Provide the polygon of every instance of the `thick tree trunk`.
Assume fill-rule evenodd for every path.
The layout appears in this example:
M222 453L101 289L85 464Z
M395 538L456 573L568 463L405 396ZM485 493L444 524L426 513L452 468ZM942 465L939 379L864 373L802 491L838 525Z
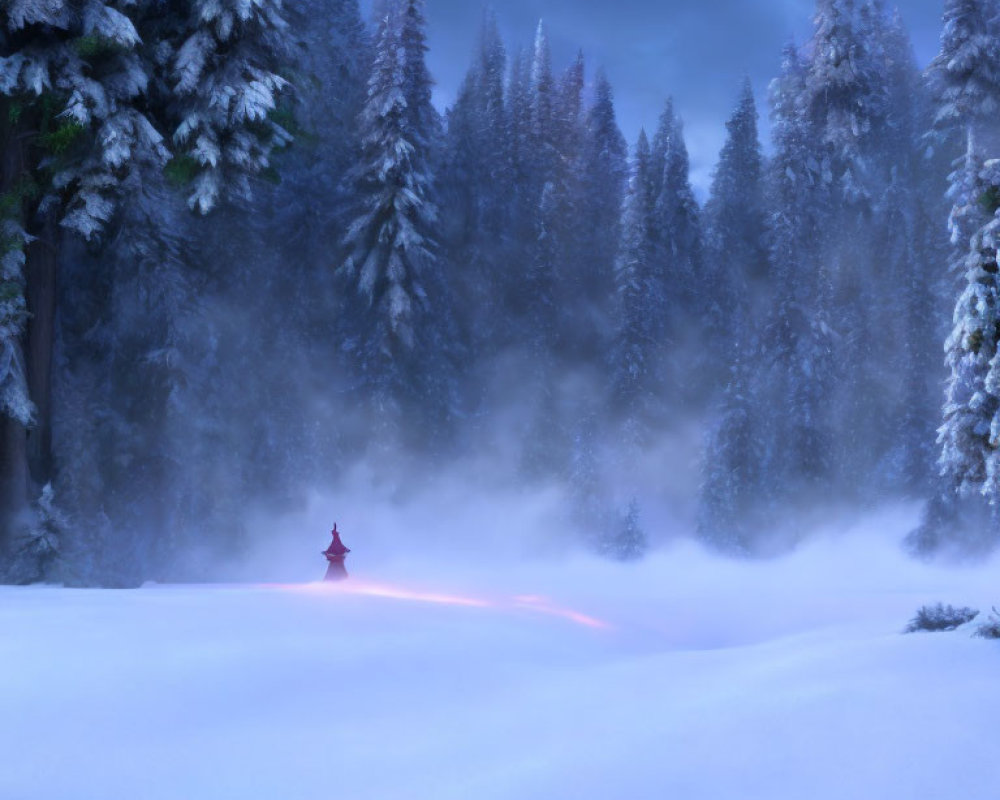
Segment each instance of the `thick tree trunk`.
M26 297L30 315L25 338L25 349L29 395L36 407L36 423L28 434L27 457L31 479L40 487L52 480L52 416L51 380L54 345L58 257L57 242L59 234L57 220L54 213L48 212L43 221L36 241L28 248L26 271L27 284Z
M8 549L14 522L29 502L29 481L26 452L26 432L24 426L12 419L0 415L0 560ZM0 187L0 191L5 195L18 191L20 182L25 175L27 159L26 146L17 124L12 119L7 100L0 103ZM4 565L0 562L0 575Z
M13 518L23 511L29 500L29 481L26 452L26 430L20 423L8 417L1 417L0 422L0 523L0 555L4 551Z

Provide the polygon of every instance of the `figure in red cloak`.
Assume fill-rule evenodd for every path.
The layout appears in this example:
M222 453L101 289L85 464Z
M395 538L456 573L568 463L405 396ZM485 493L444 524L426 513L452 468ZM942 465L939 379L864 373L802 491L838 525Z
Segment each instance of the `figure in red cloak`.
M335 523L331 532L333 540L329 547L323 553L329 562L328 567L324 580L332 582L344 580L348 578L348 574L345 567L346 556L351 551L341 541L340 534Z

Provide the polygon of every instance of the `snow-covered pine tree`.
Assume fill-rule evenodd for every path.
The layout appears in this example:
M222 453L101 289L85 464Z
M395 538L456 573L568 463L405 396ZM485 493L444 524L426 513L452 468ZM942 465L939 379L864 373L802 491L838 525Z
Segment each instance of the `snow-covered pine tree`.
M829 399L832 426L841 433L835 438L834 481L846 488L861 489L854 476L878 469L882 454L891 446L890 417L895 398L885 396L881 389L885 367L877 351L887 334L880 309L873 308L869 297L886 293L885 272L874 261L880 227L885 223L876 204L883 197L893 155L885 153L886 133L891 128L885 35L888 25L880 3L857 0L822 0L818 4L805 85L804 106L816 146L813 151L820 177L816 199L823 211L815 259L827 269L830 290L824 309L837 336L834 351L832 393Z
M337 236L342 228L344 178L359 156L356 120L365 98L371 57L369 37L356 0L304 0L289 8L290 37L294 43L292 69L293 93L288 108L281 108L281 117L294 115L294 127L302 133L293 148L282 155L281 182L273 192L259 193L256 202L272 224L257 237L263 240L258 246L274 248L273 239L280 239L282 252L293 246L303 262L312 265L324 261L329 251L329 238ZM301 285L302 276L295 271L281 270L292 273L293 280ZM324 314L330 305L323 302Z
M629 503L624 514L621 514L616 527L607 529L600 538L598 544L598 552L607 559L623 562L631 562L641 560L644 556L648 548L648 541L641 525L639 502L633 498Z
M703 480L699 501L698 535L703 541L718 549L733 555L746 555L752 552L763 527L759 524L771 492L762 479L766 461L763 449L766 445L762 421L756 417L763 409L759 398L752 395L755 385L752 361L753 353L747 349L739 354L731 369L731 378L723 394L718 419L708 437L703 466Z
M22 519L22 527L14 532L10 562L6 567L5 580L11 583L24 585L39 582L51 576L53 568L62 554L63 538L67 532L68 520L55 501L55 493L51 484L45 484L35 504L34 513Z
M560 259L565 250L560 218L561 200L555 184L551 180L543 187L536 218L535 238L521 292L524 327L520 334L527 359L527 381L523 381L520 388L535 403L522 443L522 470L530 478L548 477L562 469L565 463L564 454L570 435L560 404L560 388L557 378L556 359L560 333L559 284L563 277L560 271Z
M403 56L404 85L403 90L407 103L409 126L415 145L426 151L429 163L433 166L441 133L441 118L432 103L432 90L433 82L426 64L427 45L426 40L426 30L427 24L424 12L425 0L405 0L401 20L400 40Z
M3 331L5 406L0 451L0 560L4 557L12 518L25 509L36 489L32 484L50 472L50 372L59 220L88 237L112 216L116 170L128 167L135 147L144 146L155 157L163 157L160 137L132 103L146 88L147 78L138 49L139 35L132 20L115 4L91 3L85 19L67 1L7 3L0 12L0 38L4 44L0 70L3 164L0 190L3 194L4 258L3 274L5 301ZM77 47L88 37L96 45L85 57ZM26 439L26 425L34 427L33 437ZM38 238L44 238L45 246L30 246ZM43 171L43 162L56 169Z
M440 425L453 408L454 398L450 372L452 312L438 257L438 218L433 170L434 111L430 104L429 78L424 65L423 20L417 0L404 0L400 6L392 5L380 23L367 99L361 115L361 160L351 176L356 214L343 239L347 257L337 270L344 289L341 336L348 361L358 378L359 402L372 398L384 417L373 422L385 426L383 439L398 436L403 411L420 409Z
M970 253L966 261L966 285L956 305L953 331L946 344L949 372L943 422L939 438L942 449L940 464L945 478L962 494L982 494L995 509L1000 501L1000 347L1000 281L998 277L997 253L1000 238L1000 160L989 161L980 176L978 191L992 218L972 237Z
M508 105L505 93L506 51L500 35L495 14L487 13L481 39L479 78L479 112L477 122L488 171L484 176L488 190L483 198L481 228L484 236L491 238L493 248L500 248L504 258L508 251L511 221L510 199L513 189L512 183L511 144L509 138ZM491 267L496 271L503 269L497 262ZM509 287L500 283L505 293Z
M886 267L872 281L890 313L881 315L881 334L873 342L873 355L880 367L899 371L904 377L894 393L885 392L882 408L888 419L884 426L886 441L876 443L886 455L878 472L885 487L899 487L922 496L934 484L934 430L940 422L936 384L943 376L938 348L944 316L940 296L941 271L935 266L947 242L942 226L933 224L939 205L939 172L926 157L921 139L930 122L931 101L916 65L912 44L897 10L891 17L883 15L879 33L886 65L888 107L886 129L880 134L881 168L887 176L882 195L876 199L879 226L875 236L875 259Z
M511 61L507 92L507 139L510 147L511 175L511 235L515 246L513 250L514 263L523 263L529 249L524 245L532 240L534 220L537 209L537 197L534 186L538 178L534 165L535 151L532 142L530 67L530 57L524 48L519 47ZM520 314L520 294L514 293L514 303L516 313Z
M54 397L55 486L71 520L63 545L65 556L52 578L74 584L137 585L144 580L191 579L204 577L182 563L186 553L232 551L240 546L239 501L256 488L246 478L257 469L268 472L266 490L275 491L283 477L275 467L276 446L262 458L247 446L281 414L279 402L269 403L270 411L249 436L236 429L250 415L233 401L234 395L260 402L264 390L257 381L261 354L219 356L230 314L219 315L218 273L202 266L220 260L219 271L226 271L226 262L214 254L233 250L228 212L201 225L188 212L185 200L156 169L131 180L130 200L115 217L115 237L89 255L75 254L63 266ZM243 258L239 280L228 271L223 281L229 290L258 274L256 262ZM218 240L205 235L222 225Z
M715 171L710 196L705 209L708 261L716 266L718 304L726 315L731 315L742 304L744 313L739 317L747 326L745 330L758 330L764 311L750 307L754 301L768 303L772 295L770 260L767 250L767 209L764 202L763 157L758 135L756 102L749 79L745 79L737 106L726 125L728 136Z
M238 197L250 196L249 176L268 168L270 151L289 142L288 132L272 118L278 95L288 84L273 68L274 53L288 58L287 24L282 15L282 0L193 0L179 17L169 39L170 83L174 101L170 108L175 124L171 135L176 148L175 170L191 172L189 205L203 214L213 209L225 192Z
M75 3L26 1L4 5L0 18L4 53L0 63L4 212L9 235L23 230L19 245L12 237L10 251L24 250L23 296L31 319L23 338L27 393L36 411L30 440L26 439L22 415L6 417L0 449L0 479L3 511L8 517L26 506L30 496L51 477L51 383L57 279L62 239L57 226L92 240L111 222L131 176L150 166L161 169L173 155L172 175L193 179L199 210L208 210L212 199L231 190L246 191L248 176L267 168L269 150L288 135L267 119L285 82L275 73L282 58L285 27L278 0L202 2L167 9L154 0ZM8 269L10 289L23 280ZM34 236L41 238L37 246L23 247ZM7 328L16 336L16 324Z
M653 208L653 219L650 229L656 260L660 268L667 304L662 313L665 319L657 320L656 328L671 322L665 338L674 339L677 353L685 352L687 357L673 366L679 374L674 383L692 398L700 396L705 388L705 379L717 371L716 334L709 323L717 285L704 272L701 210L695 198L690 179L690 163L681 120L674 112L672 102L668 102L653 144L651 162L653 171L662 168ZM692 347L681 346L681 336L686 338Z
M563 247L559 235L559 205L555 186L550 180L543 188L538 210L534 258L529 266L525 282L525 295L528 299L527 314L529 326L527 332L530 356L540 365L546 363L548 367L541 367L541 373L547 374L551 365L551 356L558 331L558 313L556 295L560 278L558 260Z
M615 259L622 238L621 229L622 205L628 175L627 144L617 124L614 106L613 89L602 70L597 76L594 102L587 114L584 132L578 186L579 198L577 216L578 242L576 272L580 290L576 293L578 338L577 352L590 363L607 355L606 333L615 287Z
M978 512L977 503L955 497L980 494L995 508L995 498L987 487L986 460L991 452L991 405L995 400L985 382L991 368L986 352L994 345L988 321L995 285L988 254L995 219L989 198L990 171L984 172L985 153L998 145L993 120L1000 105L1000 45L997 38L998 8L995 0L948 0L945 5L940 51L928 70L928 80L935 99L935 130L940 134L964 133L964 156L955 160L946 199L952 204L948 222L952 241L951 266L954 276L962 282L953 320L954 327L946 343L948 372L943 424L939 430L941 482L929 504L922 524L910 537L910 547L923 554L932 553L949 541L969 545L962 528L969 527L963 517Z
M674 298L682 302L689 301L694 304L688 308L702 309L708 306L708 293L715 289L702 283L702 239L700 210L690 181L690 163L681 118L675 117L665 153L663 179L654 211L667 234L665 253L667 283Z
M530 123L529 142L534 151L534 165L537 172L536 181L540 189L548 182L552 181L557 164L556 127L555 121L556 87L552 70L550 46L544 23L540 21L537 29L530 63L529 92Z
M578 52L576 57L565 71L556 85L553 107L553 139L559 153L565 158L578 158L582 149L585 130L583 91L585 83L585 60L582 52Z
M860 5L854 0L819 0L815 18L815 28L809 49L811 54L805 86L805 107L816 134L825 148L821 165L826 184L836 198L852 206L871 203L869 147L884 120L887 102L886 84L880 61L881 52L871 27L864 27Z
M995 119L1000 110L1000 11L995 0L948 0L945 5L940 50L928 70L928 77L936 102L935 126L940 130L959 130L965 135L965 156L957 160L950 181L949 197L953 206L950 218L956 271L962 272L968 243L972 235L986 220L975 196L983 161L996 156L1000 150L1000 134L996 129Z
M617 521L600 468L601 464L598 439L599 431L596 418L591 415L585 415L574 424L565 472L568 494L568 517L579 540L589 548L600 553L602 549L602 539L614 535Z
M750 80L745 81L736 110L727 125L729 134L720 158L707 207L709 261L716 265L717 296L713 328L742 331L735 355L730 347L718 357L730 360L730 378L720 400L719 419L707 440L700 501L699 536L714 546L733 553L747 553L751 547L755 526L771 490L762 481L767 465L767 436L775 433L764 416L772 410L759 394L771 386L763 374L762 332L770 320L777 289L771 267L763 179L763 160L757 133L757 112Z
M465 78L454 106L449 110L442 195L444 235L449 249L448 259L455 266L466 317L463 326L474 340L473 348L478 353L496 352L511 336L508 298L514 292L510 263L513 182L511 173L509 133L504 88L506 57L494 12L486 10L484 16L474 61Z
M657 208L663 184L667 153L675 121L673 100L669 97L659 118L650 148L646 181L644 182L645 200L644 205L648 215L645 226L649 240L653 277L658 290L658 295L663 302L650 309L654 313L649 322L652 334L657 341L666 342L681 324L681 320L676 316L677 288L668 284L666 264L669 241L669 231Z
M940 50L929 68L928 73L938 101L936 120L938 124L959 126L964 129L987 126L1000 110L1000 41L997 37L998 9L996 0L945 0Z
M511 277L506 294L508 313L506 342L521 344L531 340L534 335L524 327L531 324L529 319L533 300L528 293L526 276L539 257L538 215L543 188L551 179L554 148L552 125L552 107L554 87L548 44L544 26L540 21L532 51L518 50L512 60L507 95L507 126L510 157L510 262L516 268L507 270Z
M550 167L556 205L553 221L557 223L560 249L557 255L557 271L560 277L557 289L557 309L559 316L557 341L559 358L570 364L577 364L586 360L588 350L597 335L593 318L587 314L587 298L589 275L587 254L584 249L585 231L583 223L583 210L587 200L583 172L583 152L586 137L584 108L585 62L581 51L556 82L553 109L552 151Z
M824 270L816 268L815 244L820 236L821 206L817 199L821 177L815 172L815 144L804 106L806 67L795 44L789 44L784 51L781 75L771 84L772 132L776 150L769 169L771 255L776 287L773 312L766 330L761 378L769 389L759 394L768 423L763 428L766 483L777 490L798 494L803 487L815 487L830 474L831 447L826 404L832 372L831 358L832 336L822 300L827 294Z
M533 196L535 204L531 216L531 245L523 261L527 272L517 306L524 310L526 328L521 334L521 340L527 342L533 357L564 356L568 346L567 335L572 333L572 326L566 318L575 266L573 262L575 238L575 166L578 153L570 150L577 147L582 74L571 68L562 82L557 83L552 73L550 47L544 25L540 23L536 34L529 87L531 118L529 144L531 149L528 182L524 189L527 199ZM545 381L552 381L553 375L547 374Z
M621 225L621 241L615 264L615 298L614 319L615 339L612 345L610 362L612 407L622 417L627 441L638 444L645 438L644 429L653 416L657 398L661 397L660 370L662 355L662 342L652 324L664 303L663 286L653 262L653 249L648 227L651 218L650 199L647 189L651 159L650 146L645 131L641 131L636 147Z

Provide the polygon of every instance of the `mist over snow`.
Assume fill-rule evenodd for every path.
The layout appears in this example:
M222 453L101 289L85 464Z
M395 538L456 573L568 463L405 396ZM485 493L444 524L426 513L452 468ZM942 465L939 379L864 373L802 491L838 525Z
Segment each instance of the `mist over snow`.
M986 607L995 597L997 563L944 568L900 556L899 540L913 523L914 509L895 506L818 533L796 554L760 563L721 561L689 542L673 544L639 564L617 565L589 557L520 565L501 556L489 569L423 551L357 560L349 582L334 586L312 583L166 587L126 591L0 588L4 690L0 695L0 795L11 800L274 797L302 800L333 792L359 800L468 797L567 800L613 797L655 798L678 793L693 800L735 797L885 798L991 800L1000 776L992 746L997 715L996 644L970 638L970 627L947 634L901 635L916 607L941 600Z
M572 488L559 479L526 484L511 461L510 443L501 439L479 443L478 454L447 464L392 455L386 460L374 458L356 464L333 489L313 489L297 499L297 510L263 509L249 521L245 548L197 567L212 579L263 581L310 581L324 565L318 553L328 544L328 531L336 521L352 552L348 564L375 571L398 560L492 568L537 562L551 565L592 552L591 536L601 533L599 525L618 523L600 514L595 520L580 516ZM663 439L637 463L623 464L611 446L597 454L602 483L612 507L624 509L634 495L643 501L642 524L654 548L664 547L680 538L693 536L696 514L694 499L699 479L700 431L691 426ZM662 484L658 468L669 465L670 484Z

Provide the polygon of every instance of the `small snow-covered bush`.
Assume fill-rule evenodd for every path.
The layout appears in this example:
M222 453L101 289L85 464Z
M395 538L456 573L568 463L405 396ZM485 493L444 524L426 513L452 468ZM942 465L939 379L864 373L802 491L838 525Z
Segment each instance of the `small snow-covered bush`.
M974 620L979 614L978 610L967 608L956 608L950 605L939 604L932 606L925 606L919 609L916 615L904 630L905 633L951 631Z
M45 581L50 569L60 555L60 540L67 527L67 521L58 507L52 485L47 484L32 509L17 522L12 538L12 553L7 565L0 564L0 582L18 585L24 585Z
M978 627L974 636L987 639L1000 639L1000 613L995 606L993 612L989 619Z

